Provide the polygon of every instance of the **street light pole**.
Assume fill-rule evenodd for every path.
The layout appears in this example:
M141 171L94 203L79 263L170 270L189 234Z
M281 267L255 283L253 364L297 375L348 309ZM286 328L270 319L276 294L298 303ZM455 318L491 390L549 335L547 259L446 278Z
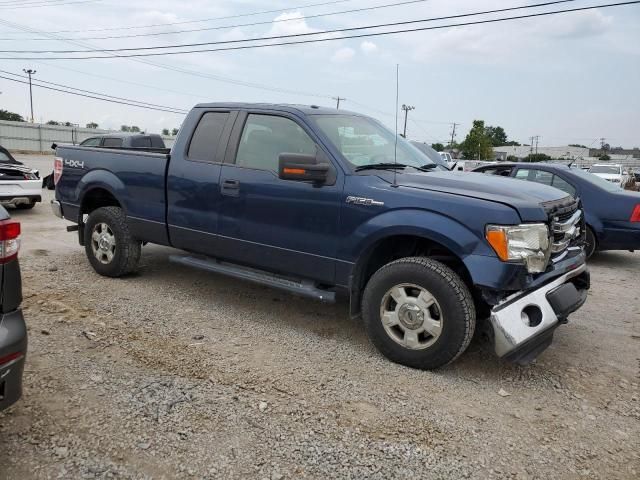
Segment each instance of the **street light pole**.
M403 137L406 138L408 112L411 110L415 110L415 108L416 107L403 104L401 108L405 113L404 126L403 133Z
M30 69L23 69L24 73L28 74L29 78L29 87L30 99L31 119L31 123L34 123L33 99L32 90L32 75L36 75L36 70Z

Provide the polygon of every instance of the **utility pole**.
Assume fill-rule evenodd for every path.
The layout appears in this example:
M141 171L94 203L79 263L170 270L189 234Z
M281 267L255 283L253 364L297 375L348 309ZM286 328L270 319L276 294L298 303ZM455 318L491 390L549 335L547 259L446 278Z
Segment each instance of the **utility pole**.
M530 141L530 155L534 155L534 142L535 144L535 153L537 156L538 152L538 142L540 137L538 134L537 136L533 136L529 137Z
M459 124L454 122L452 125L453 126L451 136L450 148L453 148L454 140L456 131L456 127L461 124Z
M347 98L336 96L338 97L332 97L333 100L337 100L335 101L337 102L336 109L339 110L340 104L341 101L345 101L346 99Z
M29 78L29 90L30 96L31 118L31 123L34 123L33 99L32 90L32 75L36 75L36 70L30 69L23 69L24 73L28 74Z
M403 133L403 137L406 138L407 124L408 112L412 110L415 110L415 108L416 107L403 104L401 108L405 113L404 126Z

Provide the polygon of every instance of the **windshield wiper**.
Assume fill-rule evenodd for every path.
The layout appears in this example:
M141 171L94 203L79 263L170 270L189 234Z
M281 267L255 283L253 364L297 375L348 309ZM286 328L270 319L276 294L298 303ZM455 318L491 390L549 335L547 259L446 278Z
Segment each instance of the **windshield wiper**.
M422 171L429 171L434 169L438 167L438 164L434 163L430 164L421 165L420 167L413 167L415 168Z
M398 163L392 163L377 163L366 165L362 165L355 168L356 173L357 172L365 170L374 170L397 169L404 169L409 166L404 164Z

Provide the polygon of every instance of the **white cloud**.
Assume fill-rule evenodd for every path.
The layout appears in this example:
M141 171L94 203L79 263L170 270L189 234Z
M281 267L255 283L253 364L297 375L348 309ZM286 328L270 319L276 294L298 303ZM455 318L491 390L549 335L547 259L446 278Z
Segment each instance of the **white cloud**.
M319 31L310 27L306 22L304 15L300 12L285 12L276 17L272 26L268 33L268 36L290 35L295 34L309 33Z
M336 51L331 58L331 61L338 63L342 63L347 62L353 58L356 53L354 49L348 47L344 47Z
M372 54L377 52L378 48L376 44L370 41L363 41L360 46L361 49L363 53L368 54Z
M612 23L613 19L596 10L577 12L571 15L554 17L545 22L540 22L535 30L541 34L553 37L564 37L583 38L602 34L609 29Z

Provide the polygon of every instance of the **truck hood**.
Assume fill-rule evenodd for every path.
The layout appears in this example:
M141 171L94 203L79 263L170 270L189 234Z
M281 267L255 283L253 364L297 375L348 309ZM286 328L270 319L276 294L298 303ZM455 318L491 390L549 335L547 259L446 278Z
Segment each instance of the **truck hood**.
M523 221L547 221L547 216L541 204L556 201L567 197L567 193L555 188L535 183L516 179L478 173L450 172L434 172L425 173L398 173L397 178L397 183L402 186L464 196L504 204L512 207L517 210Z

